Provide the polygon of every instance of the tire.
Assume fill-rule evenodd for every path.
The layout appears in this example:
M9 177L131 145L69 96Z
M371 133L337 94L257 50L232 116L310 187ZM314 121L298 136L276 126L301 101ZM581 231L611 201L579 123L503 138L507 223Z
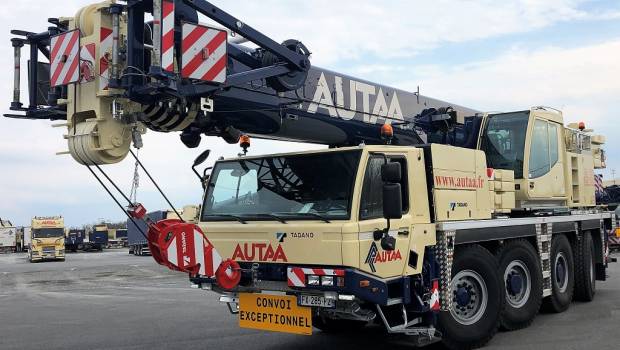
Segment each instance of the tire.
M486 249L478 245L458 247L454 255L454 260L452 268L452 281L451 285L453 298L452 309L446 312L439 312L438 327L443 336L443 343L451 349L471 349L483 346L494 336L500 326L500 317L505 305L504 287L498 272L500 267L494 256Z
M574 261L571 246L566 236L562 235L553 236L550 255L551 273L551 278L552 294L543 300L543 308L545 311L557 313L567 310L573 298L574 282Z
M503 330L514 330L524 328L531 324L539 311L542 301L542 271L537 253L533 246L526 240L516 240L506 244L498 251L496 255L499 262L499 274L504 284L506 301L506 306L500 318L500 323Z
M596 281L595 268L596 264L595 259L595 251L591 232L585 232L574 244L575 275L574 298L576 300L588 302L593 300L596 290Z
M315 314L313 317L313 327L314 327L326 333L342 333L353 332L357 331L366 326L369 322L351 320L335 319L320 316Z

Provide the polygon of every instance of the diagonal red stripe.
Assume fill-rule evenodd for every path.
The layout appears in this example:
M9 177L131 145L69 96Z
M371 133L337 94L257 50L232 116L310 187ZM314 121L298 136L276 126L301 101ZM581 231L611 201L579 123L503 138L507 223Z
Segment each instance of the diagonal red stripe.
M182 76L185 77L190 77L191 74L195 72L204 61L203 56L202 58L202 53L199 49L199 51L197 51L195 56L186 64L183 62L182 72Z
M196 26L194 30L184 39L182 41L182 53L184 53L203 35L208 31L208 29L204 27L200 26Z
M51 59L53 60L57 55L59 50L67 35L68 34L58 35L57 37L55 45L53 45L51 55Z
M78 37L79 39L79 35L78 31L75 31L75 32L71 34L66 34L71 36L68 44L63 54L68 56L71 51L72 47L76 44ZM61 72L62 71L65 64L66 63L59 63L56 70L55 70L51 79L52 85L58 85L57 81ZM73 61L77 61L77 57L76 59Z
M68 70L64 80L63 84L66 84L77 81L77 80L72 79L74 74L76 71L78 67L79 58L75 57L71 63L71 65ZM79 80L79 76L78 74L78 78Z
M301 269L297 269L299 270L294 270L294 272L295 274L302 283L303 284L305 285L305 275Z
M174 10L174 3L171 1L163 1L162 8L163 6L163 13L162 18L164 18Z
M107 28L102 27L100 33L100 42L103 42L108 36L112 34L112 30Z
M225 55L219 59L216 63L201 79L201 80L210 81L214 79L221 71L226 69L227 60L227 56Z
M162 40L162 52L166 52L168 49L169 48L173 46L174 42L174 30L171 30L163 35Z
M206 48L207 48L209 53L213 53L218 48L226 41L227 33L223 31L219 31L219 33L208 43Z

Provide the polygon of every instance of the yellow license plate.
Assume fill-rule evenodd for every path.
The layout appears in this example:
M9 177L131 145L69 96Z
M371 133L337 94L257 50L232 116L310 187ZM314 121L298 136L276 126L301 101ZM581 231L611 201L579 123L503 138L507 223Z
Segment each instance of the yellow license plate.
M240 327L253 329L273 331L307 335L312 335L312 325L311 308L298 306L296 296L242 293L239 297L239 323Z

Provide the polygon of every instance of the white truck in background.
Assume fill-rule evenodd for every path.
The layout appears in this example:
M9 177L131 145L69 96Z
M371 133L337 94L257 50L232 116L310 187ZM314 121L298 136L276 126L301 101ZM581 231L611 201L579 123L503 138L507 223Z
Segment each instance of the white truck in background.
M10 253L15 251L17 244L17 229L9 220L4 220L0 218L0 253Z

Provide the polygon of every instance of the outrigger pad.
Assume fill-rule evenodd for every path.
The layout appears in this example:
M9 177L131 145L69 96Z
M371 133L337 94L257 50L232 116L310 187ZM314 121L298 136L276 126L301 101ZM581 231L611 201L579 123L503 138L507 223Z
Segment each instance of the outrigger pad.
M206 238L198 225L187 223L177 219L165 219L149 226L147 237L150 250L156 262L173 270L177 271L186 272L193 276L199 276L214 277L222 262L222 258L211 243Z

